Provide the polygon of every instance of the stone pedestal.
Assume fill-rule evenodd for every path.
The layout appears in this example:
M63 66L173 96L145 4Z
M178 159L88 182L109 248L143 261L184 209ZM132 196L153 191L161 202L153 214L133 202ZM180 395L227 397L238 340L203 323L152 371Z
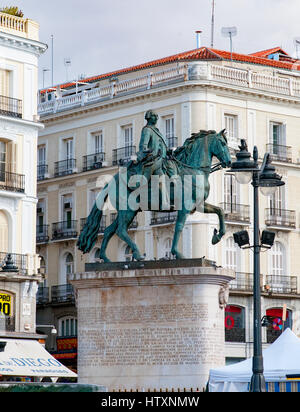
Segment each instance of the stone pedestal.
M224 298L229 281L234 278L234 272L215 266L208 266L201 258L181 261L132 263L113 265L102 264L90 265L89 272L74 275L71 281L76 290L78 315L78 371L79 383L97 384L106 386L110 390L164 390L202 390L206 384L210 368L219 367L225 365L224 314Z

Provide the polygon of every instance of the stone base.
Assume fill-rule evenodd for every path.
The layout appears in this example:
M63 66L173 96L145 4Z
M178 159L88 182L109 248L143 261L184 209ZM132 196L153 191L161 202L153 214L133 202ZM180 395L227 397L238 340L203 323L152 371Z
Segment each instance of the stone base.
M149 391L160 390L202 390L207 384L209 369L225 365L224 314L224 301L220 300L229 281L234 278L234 273L215 266L186 266L177 261L177 266L149 269L146 263L142 269L133 268L81 273L75 275L71 281L77 291L78 329L78 373L79 383L105 385L109 391L118 390Z

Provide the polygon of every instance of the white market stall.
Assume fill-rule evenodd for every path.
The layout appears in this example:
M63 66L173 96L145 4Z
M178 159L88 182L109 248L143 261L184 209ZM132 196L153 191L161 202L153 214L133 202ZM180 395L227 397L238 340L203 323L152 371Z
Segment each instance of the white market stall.
M0 338L0 375L7 377L11 376L18 377L26 377L41 378L48 377L56 379L60 377L69 378L74 378L78 377L75 373L63 365L46 351L46 349L39 342L34 340L12 339L6 339Z
M264 371L264 375L266 382L287 382L287 375L300 375L300 339L288 328L279 336L273 344L263 351ZM209 392L248 392L249 384L251 380L252 372L252 357L247 360L221 368L210 370L209 381ZM300 381L296 384L300 387Z

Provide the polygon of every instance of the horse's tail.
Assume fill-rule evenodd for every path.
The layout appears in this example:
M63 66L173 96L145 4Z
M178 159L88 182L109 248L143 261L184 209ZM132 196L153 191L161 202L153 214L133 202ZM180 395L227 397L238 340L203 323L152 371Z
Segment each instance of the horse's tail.
M84 253L88 253L93 247L96 243L100 226L100 222L103 214L102 210L99 210L96 204L95 204L92 209L91 213L90 213L82 230L78 239L77 244L78 249Z
M77 244L78 249L84 253L88 253L93 247L96 243L99 231L101 219L103 215L102 209L106 200L108 196L108 185L106 185L104 189L100 192L92 209L80 234Z

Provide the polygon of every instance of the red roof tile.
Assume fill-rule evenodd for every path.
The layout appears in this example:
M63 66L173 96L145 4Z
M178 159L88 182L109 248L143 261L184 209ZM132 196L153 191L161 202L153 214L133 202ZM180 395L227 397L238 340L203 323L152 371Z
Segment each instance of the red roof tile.
M267 58L270 55L277 52L280 52L280 54L283 54L287 56L289 55L280 47L276 47L274 48L273 48L249 54L251 56L259 57L263 57Z

